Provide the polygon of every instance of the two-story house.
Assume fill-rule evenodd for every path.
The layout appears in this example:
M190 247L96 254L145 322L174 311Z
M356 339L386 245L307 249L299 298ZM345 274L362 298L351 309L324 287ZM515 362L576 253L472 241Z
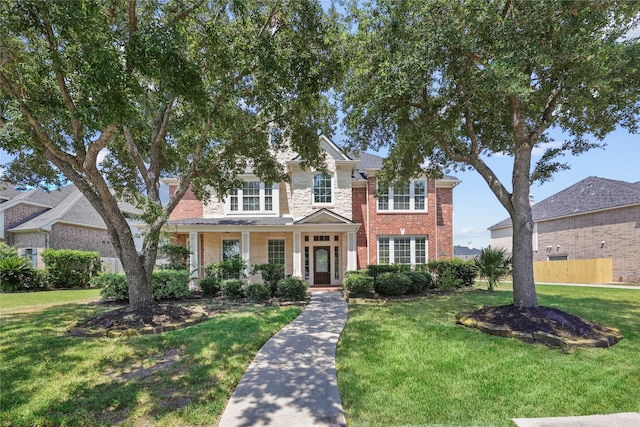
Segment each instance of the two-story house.
M345 271L366 268L369 264L396 263L418 265L436 259L453 257L452 217L453 213L452 197L453 189L460 181L450 175L439 179L418 178L412 180L401 188L377 189L376 173L382 168L383 158L363 152L357 156L347 154L324 136L318 141L326 154L326 172L301 168L301 158L292 153L281 158L289 177L288 181L267 185L249 172L241 176L243 184L220 201L215 197L205 203L196 199L192 193L187 193L171 215L168 224L175 241L190 246L192 267L202 275L206 265L240 255L250 270L253 265L265 263L284 264L286 274L304 278L312 286L340 285ZM172 194L178 182L166 180Z

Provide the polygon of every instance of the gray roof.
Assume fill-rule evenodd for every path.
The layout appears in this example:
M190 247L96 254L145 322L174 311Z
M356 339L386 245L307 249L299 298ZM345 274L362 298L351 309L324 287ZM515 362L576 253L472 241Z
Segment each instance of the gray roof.
M568 216L581 214L613 208L640 204L640 182L633 183L591 176L537 203L532 206L532 215L535 222ZM508 227L512 225L511 219L508 218L488 228L493 229Z
M478 255L481 251L480 249L474 248L470 248L467 246L454 246L454 256L474 256Z
M223 225L240 226L244 225L261 226L269 226L288 225L293 224L292 218L280 217L244 217L240 218L194 218L174 220L169 221L167 225L213 225L218 226Z

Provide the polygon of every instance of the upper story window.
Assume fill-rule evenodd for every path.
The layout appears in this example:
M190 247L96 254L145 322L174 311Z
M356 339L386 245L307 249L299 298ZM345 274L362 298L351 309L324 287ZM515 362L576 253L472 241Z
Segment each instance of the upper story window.
M379 190L378 197L378 211L426 211L426 180L413 180L404 185L387 189L386 192Z
M313 182L313 204L328 204L332 203L332 179L331 175L324 173L319 173L314 175Z
M229 196L226 204L228 213L233 214L251 213L256 214L264 213L273 214L277 214L277 202L274 198L274 188L277 194L278 184L267 185L259 181L245 181L240 187L232 189Z

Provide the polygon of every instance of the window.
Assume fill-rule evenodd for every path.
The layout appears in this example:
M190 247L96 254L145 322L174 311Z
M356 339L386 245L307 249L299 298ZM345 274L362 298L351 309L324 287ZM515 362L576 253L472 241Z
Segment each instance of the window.
M240 240L222 240L222 260L225 261L236 257L240 257Z
M227 204L227 211L232 214L253 213L251 214L268 213L277 214L278 205L277 197L274 197L274 188L277 195L278 184L267 185L259 181L244 181L241 186L231 189Z
M285 265L285 240L268 240L268 264L274 264Z
M328 204L332 203L332 180L331 175L324 173L319 173L314 176L313 181L313 204Z
M384 190L378 190L377 199L378 197L378 211L427 211L426 200L426 180L414 180L404 185Z
M330 236L326 235L316 235L313 240L315 241L313 242L326 242L330 241Z
M27 249L22 249L21 254L21 255L29 260L33 268L37 268L37 249L33 248L29 248Z
M550 256L548 257L548 261L564 261L568 260L568 255L553 255L555 256Z
M340 272L339 251L339 247L335 245L334 250L334 278L337 280L341 279L340 278Z
M426 263L427 257L427 248L426 244L427 240L424 236L395 236L391 237L378 237L378 264L401 264L418 265Z
M310 278L310 248L307 246L305 246L304 251L304 255L305 275L305 280L309 280Z

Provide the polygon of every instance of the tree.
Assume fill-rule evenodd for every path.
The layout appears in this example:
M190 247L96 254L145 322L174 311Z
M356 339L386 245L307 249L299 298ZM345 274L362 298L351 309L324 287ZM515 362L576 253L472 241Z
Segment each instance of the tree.
M273 152L290 146L308 159L322 161L317 143L319 133L331 133L334 110L324 97L340 74L340 61L334 61L333 48L334 20L324 14L318 3L312 0L238 1L166 0L84 0L45 2L37 0L7 0L0 3L0 147L16 157L5 173L14 184L47 188L73 181L105 221L111 241L127 275L130 305L141 306L153 304L151 281L161 229L182 196L190 188L205 199L212 190L224 195L249 161L260 178L270 183L283 178ZM131 230L117 204L123 198L142 209L147 228L141 253L137 254ZM160 198L160 178L170 176L179 178L180 184L164 207Z
M343 96L349 137L361 148L389 145L390 154L381 177L383 184L424 172L436 176L444 171L473 168L480 174L509 214L513 224L513 261L514 305L521 308L537 306L533 272L532 232L533 224L528 192L532 183L548 181L555 171L569 168L557 158L566 153L577 154L601 145L604 137L619 125L636 133L640 111L640 44L638 38L623 38L639 21L640 3L552 0L541 2L509 0L499 1L474 0L458 1L380 0L362 7L352 6L350 16L354 27L350 69ZM487 165L486 158L499 153L514 157L510 190ZM566 132L567 140L560 143L550 140L546 133L552 127ZM532 165L533 149L545 149L537 164Z

